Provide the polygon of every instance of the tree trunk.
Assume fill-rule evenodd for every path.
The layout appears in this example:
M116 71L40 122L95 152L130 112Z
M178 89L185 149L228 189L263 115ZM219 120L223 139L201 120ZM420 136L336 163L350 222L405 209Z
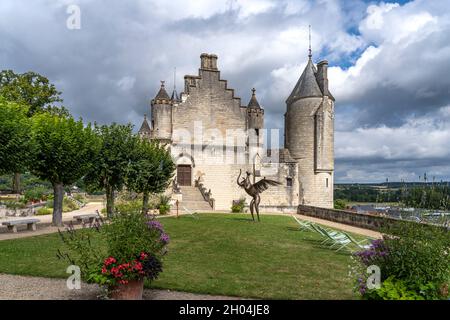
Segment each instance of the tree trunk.
M144 192L143 195L143 212L145 215L149 213L148 212L149 194L148 192Z
M20 180L21 176L20 173L14 173L12 184L13 184L13 193L18 194L20 194L21 185L20 187L21 178Z
M107 201L106 205L107 213L107 217L110 218L113 216L114 212L114 192L113 188L108 186L107 188L106 186L106 193Z
M55 183L53 184L54 190L54 202L52 226L62 226L62 218L63 206L64 192L64 188L62 183Z

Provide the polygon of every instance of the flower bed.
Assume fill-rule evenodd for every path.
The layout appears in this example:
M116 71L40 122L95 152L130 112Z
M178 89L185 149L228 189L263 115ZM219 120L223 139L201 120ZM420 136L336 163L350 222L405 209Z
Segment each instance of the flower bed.
M450 232L444 229L416 223L403 223L386 229L382 240L375 240L368 249L355 253L353 258L354 262L351 274L355 280L355 288L364 299L403 300L448 299L448 289L450 281Z

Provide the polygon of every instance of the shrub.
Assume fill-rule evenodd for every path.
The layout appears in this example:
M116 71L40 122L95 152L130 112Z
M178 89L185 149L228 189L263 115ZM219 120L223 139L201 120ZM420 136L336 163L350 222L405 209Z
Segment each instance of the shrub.
M448 295L448 285L450 281L450 234L446 229L412 222L395 223L384 228L383 240L373 241L371 248L355 254L356 260L362 266L357 287L363 297L368 298L409 297L413 296L404 292L415 292L414 298L419 297L425 299L445 299ZM365 286L364 268L371 265L376 265L380 268L381 274L382 288L369 290Z
M142 210L142 201L138 199L134 199L136 200L123 200L119 201L115 204L115 208L116 212L123 212L138 211Z
M391 276L382 283L380 289L376 290L371 290L366 294L365 298L372 300L424 300L425 298L414 290L409 289L405 282L405 281L395 279L395 277Z
M24 197L27 202L45 200L47 200L47 198L49 191L47 188L41 186L37 186L37 187L32 188L25 191L24 193Z
M67 234L60 233L62 239L66 246L67 254L58 250L58 256L63 259L68 260L71 264L80 265L82 278L89 283L97 283L112 288L119 284L125 284L132 280L142 279L155 280L162 270L162 258L167 252L166 247L169 242L169 236L165 233L161 224L155 220L150 220L142 214L140 210L116 213L109 224L96 225L96 228L85 230L74 230L73 227L69 229ZM93 241L93 232L100 233L103 246L97 241Z
M231 206L231 211L234 213L242 213L244 212L245 202L245 198L241 198L241 199L237 201L233 201L232 208Z
M12 210L22 209L26 208L26 206L23 202L17 201L5 201L4 204L5 205L7 209L14 209Z
M78 193L74 195L73 198L78 201L84 204L88 203L87 202L87 201L86 197L82 194Z
M170 212L170 206L169 202L171 198L167 196L163 195L162 194L159 198L159 202L158 206L159 212L160 215L164 215Z
M79 208L79 207L75 202L71 200L66 197L64 197L63 202L63 212L68 212L76 210L80 209Z
M347 203L345 200L341 199L338 199L334 201L334 208L339 210L343 210L346 209Z
M39 216L46 215L51 215L53 213L53 209L45 207L38 209L35 215Z

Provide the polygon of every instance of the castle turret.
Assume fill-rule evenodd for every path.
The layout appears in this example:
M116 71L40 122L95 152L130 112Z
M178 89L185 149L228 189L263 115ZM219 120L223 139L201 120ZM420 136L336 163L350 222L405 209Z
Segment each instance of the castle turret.
M333 207L334 137L334 98L329 91L328 86L327 67L329 62L325 61L319 62L317 68L314 65L310 54L307 64L292 92L286 101L287 109L285 116L285 146L298 164L299 182L299 202L303 204L322 207Z
M263 128L264 126L264 111L259 104L256 97L256 90L254 87L252 90L252 96L250 100L247 108L248 120L248 125L249 129L255 129L259 130Z
M170 142L172 138L172 108L173 102L167 93L165 89L164 81L161 81L161 87L155 98L151 102L151 112L152 110L151 121L153 130L152 131L152 138L164 142Z
M147 115L145 113L143 122L138 133L141 138L144 139L151 139L152 131L150 126L148 123L147 119Z

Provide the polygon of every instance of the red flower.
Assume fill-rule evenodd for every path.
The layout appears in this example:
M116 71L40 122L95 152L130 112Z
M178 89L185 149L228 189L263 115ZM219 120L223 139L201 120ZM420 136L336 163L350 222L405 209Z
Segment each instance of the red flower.
M104 264L107 266L117 262L117 260L113 257L107 257L109 258L105 259Z
M148 256L149 255L144 252L143 251L140 255L140 259L143 260L145 260Z

